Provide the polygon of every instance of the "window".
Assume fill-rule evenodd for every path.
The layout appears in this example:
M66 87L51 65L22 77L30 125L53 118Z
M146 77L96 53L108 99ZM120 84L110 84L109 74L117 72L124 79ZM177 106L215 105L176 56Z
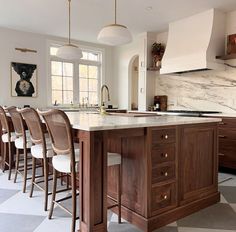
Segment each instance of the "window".
M93 104L94 105L98 103L98 67L93 65L88 65L80 64L79 67L79 77L80 97L80 102L84 102L86 100L91 104Z
M83 57L79 62L70 62L59 59L56 55L57 50L58 46L50 46L51 68L51 93L52 97L51 100L52 104L56 103L64 105L72 103L93 105L93 106L98 104L99 94L99 90L101 83L101 63L102 53L97 51L83 50L82 49Z
M51 61L51 68L52 88L52 101L53 103L57 102L61 104L69 104L74 101L73 100L73 63L64 62L56 61Z

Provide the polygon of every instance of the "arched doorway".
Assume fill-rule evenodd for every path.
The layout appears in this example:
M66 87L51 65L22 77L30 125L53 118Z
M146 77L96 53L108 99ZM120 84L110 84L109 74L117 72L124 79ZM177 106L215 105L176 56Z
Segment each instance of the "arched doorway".
M129 66L129 109L134 110L138 110L138 91L139 73L139 57L140 56L136 55L135 56L134 55L130 61Z

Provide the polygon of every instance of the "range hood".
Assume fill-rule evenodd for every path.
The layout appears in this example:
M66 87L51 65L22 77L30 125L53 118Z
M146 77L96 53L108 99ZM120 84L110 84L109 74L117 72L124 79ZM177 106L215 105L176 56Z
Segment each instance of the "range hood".
M211 10L174 22L169 24L169 28L168 39L165 53L162 60L162 67L159 74L166 74L188 72L203 70L226 70L222 60L217 60L216 56L220 55L225 53L225 14L215 9L209 9Z

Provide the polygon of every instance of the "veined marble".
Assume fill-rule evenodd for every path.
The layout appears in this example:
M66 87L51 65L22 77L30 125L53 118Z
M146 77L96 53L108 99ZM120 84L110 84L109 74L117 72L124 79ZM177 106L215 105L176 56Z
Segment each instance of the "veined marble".
M156 90L156 95L167 95L169 104L168 109L180 109L195 110L220 111L226 113L236 113L236 68L226 67L226 71L206 71L191 73L187 73L179 75L160 75L157 77Z
M96 131L116 129L140 128L145 127L153 127L164 126L177 125L194 124L203 123L216 122L220 122L222 119L212 118L189 117L167 116L152 116L136 117L112 115L103 115L92 113L69 112L65 114L67 114L69 118L73 128L76 129L88 131Z

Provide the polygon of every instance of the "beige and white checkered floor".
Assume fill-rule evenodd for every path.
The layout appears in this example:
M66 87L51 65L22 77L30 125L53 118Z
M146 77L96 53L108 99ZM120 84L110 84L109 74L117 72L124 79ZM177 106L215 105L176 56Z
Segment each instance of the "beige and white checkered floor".
M21 190L22 188L22 183L20 179L16 184L7 180L7 173L0 173L0 232L70 232L71 217L56 207L54 215L52 220L47 220L47 212L43 212L43 193L40 191L35 191L33 198L29 198L27 193L23 194ZM198 212L194 214L169 225L154 232L232 232L236 232L236 175L220 174L219 179L221 183L219 188L221 192L221 202ZM108 231L115 232L140 232L140 230L134 226L124 221L121 225L117 224L117 216L109 211L108 216Z

